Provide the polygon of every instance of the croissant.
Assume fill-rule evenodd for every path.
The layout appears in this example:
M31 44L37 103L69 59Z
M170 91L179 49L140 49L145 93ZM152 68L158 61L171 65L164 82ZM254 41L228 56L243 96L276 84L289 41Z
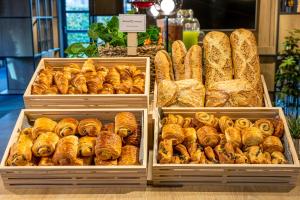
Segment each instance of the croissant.
M77 89L77 88L72 85L69 85L68 92L68 94L82 94L82 91Z
M95 149L95 153L98 158L102 160L114 160L118 158L121 154L122 142L121 138L119 135L112 132L103 131L97 138L96 141Z
M50 87L51 83L52 85L53 79L53 73L52 69L42 69L39 73L39 74L36 79L35 82L35 83L47 85L45 86Z
M98 157L94 157L96 158L94 159L95 165L106 166L111 166L118 165L118 161L117 159L111 160L102 160Z
M119 86L121 82L121 80L120 73L115 69L117 68L110 68L108 73L106 77L106 82L114 86L115 87Z
M125 93L128 93L130 88L133 86L133 78L130 76L132 76L130 70L129 71L129 66L118 66L116 67L120 74L120 77L121 83L126 90L127 92Z
M54 164L51 157L41 157L40 162L39 160L38 166L54 166Z
M160 164L164 164L171 163L173 154L173 151L172 140L163 140L159 143L158 154L158 159Z
M56 85L58 89L61 94L67 94L69 85L69 81L68 81L67 77L65 77L64 73L60 71L56 71L54 75L54 80Z
M185 119L184 117L184 121L182 127L185 128L189 128L193 127L192 120L194 119L190 117L186 117Z
M60 136L62 137L70 135L75 135L77 128L77 127L79 123L76 119L72 118L65 118L61 120L60 120L56 126L55 129L55 133Z
M242 152L240 148L236 148L235 157L235 163L238 164L245 164L249 163L249 160L247 156Z
M109 69L107 67L101 66L96 66L96 69L98 77L103 81L105 80L105 78L109 72Z
M208 146L204 148L204 151L206 156L208 160L214 163L218 163L218 159L217 161L214 151L211 146Z
M241 147L242 143L242 139L241 137L240 130L236 128L232 127L230 127L226 129L225 132L226 141L230 143L235 147Z
M63 68L63 70L65 77L69 80L71 80L75 74L77 74L81 72L80 66L79 66L76 64L75 63L71 63L70 65Z
M230 117L226 116L223 116L219 118L219 126L222 133L225 133L225 130L230 127L233 127L234 125L234 123Z
M273 125L271 121L267 119L260 119L256 121L255 120L254 126L258 128L259 128L262 133L264 137L264 138L272 135L274 131L274 129Z
M122 149L121 154L118 160L118 165L138 165L139 163L139 148L135 146L131 145L125 145Z
M287 164L288 162L282 152L276 151L275 151L271 153L271 158L272 160L271 159L272 164Z
M77 73L71 81L71 84L79 91L81 92L79 93L86 93L88 92L86 80L85 76L81 73L78 73L78 75Z
M183 126L184 120L184 118L180 115L167 114L169 115L167 117L163 118L162 123L163 125L170 124L177 124L181 126Z
M94 155L95 149L96 138L94 137L84 136L79 139L79 144L78 149L79 155L85 157L89 157Z
M128 136L125 138L124 139L125 144L128 145L140 146L141 136L141 131L139 127L137 130L138 131L136 131L132 134Z
M190 159L190 156L185 146L181 144L179 144L175 146L175 150L179 152L180 154L180 158L182 162L181 163L185 164L189 163Z
M54 132L57 124L57 122L56 122L51 119L44 117L40 117L42 118L37 118L34 123L34 125L32 129L32 135L33 139L36 139L41 133L46 132Z
M269 136L265 138L265 141L264 139L262 146L263 144L263 150L270 153L271 154L275 151L284 152L284 150L281 140L277 137L273 136Z
M100 89L102 89L103 85L103 81L99 78L97 74L96 75L90 74L86 74L86 80L87 80L86 82L88 90L90 94L97 94Z
M213 128L209 126L204 126L200 128L199 128L197 132L197 137L200 144L201 145L206 147L207 146L214 147L219 143L220 139L220 138L215 128Z
M263 141L263 135L259 129L255 127L250 127L242 130L242 142L245 147L254 146L256 146L262 143Z
M52 95L53 94L58 94L58 90L57 86L53 85L54 86L51 86L44 91L44 94Z
M100 94L114 94L115 93L115 89L114 89L113 85L106 83L104 83L103 86L104 87L97 92Z
M88 118L80 121L78 127L78 131L81 136L85 136L87 135L93 137L95 137L99 135L102 127L102 122L95 118Z
M138 125L134 114L130 112L119 112L115 117L115 133L116 133L122 137L126 137L136 132L137 130Z
M203 112L197 112L195 115L195 119L198 121L203 125L210 126L216 128L218 125L218 119L214 117L214 115Z
M252 126L252 125L251 121L245 118L240 118L236 120L234 126L234 127L239 129L241 130Z
M40 95L45 93L49 88L48 86L43 83L33 83L31 90L31 93L34 95Z
M52 132L44 132L39 135L34 142L32 149L33 154L37 157L46 157L51 156L54 152L57 144L59 140L59 138L57 134Z
M274 131L273 136L276 136L280 138L283 136L284 132L284 126L282 121L278 115L272 122L274 127Z
M196 143L192 143L188 144L187 148L189 155L190 153L190 158L193 163L199 163L201 159L202 155L203 157L202 152L200 146Z
M81 70L83 73L88 72L94 72L96 71L93 60L91 59L87 59L84 63Z
M139 74L138 74L133 77L133 84L131 88L130 89L130 93L133 94L144 94L145 90L145 74L143 73Z
M123 83L121 83L121 84L115 87L115 90L116 94L126 94L130 93L130 88L129 88Z
M175 145L182 143L184 140L184 134L182 129L180 125L176 124L168 124L164 126L163 125L162 132L162 139L172 140L174 146Z
M194 143L198 142L197 141L197 137L196 130L193 128L183 128L182 131L183 129L184 136L184 140L185 144Z
M71 135L61 138L57 144L56 149L55 151L52 159L55 165L75 165L77 161L78 145L78 139L77 137L73 135Z

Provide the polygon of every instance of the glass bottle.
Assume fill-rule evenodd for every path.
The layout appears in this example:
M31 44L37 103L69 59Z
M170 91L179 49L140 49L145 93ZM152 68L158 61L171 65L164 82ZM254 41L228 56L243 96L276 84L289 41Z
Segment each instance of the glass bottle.
M188 50L191 46L196 45L197 45L199 41L200 31L200 25L199 21L195 18L188 18L190 19L186 19L183 23L183 41L187 49Z

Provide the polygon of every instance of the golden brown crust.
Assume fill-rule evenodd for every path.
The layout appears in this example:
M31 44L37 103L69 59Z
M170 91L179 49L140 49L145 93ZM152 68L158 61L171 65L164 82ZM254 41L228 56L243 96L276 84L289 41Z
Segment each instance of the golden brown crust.
M205 101L205 88L203 84L197 80L191 79L185 79L187 80L176 81L176 85L177 85L179 89L178 100L177 98L178 103L184 106L193 107L204 107ZM186 86L186 82L191 82L190 86L184 87L185 84Z
M46 132L54 132L57 124L58 123L49 118L43 117L39 118L37 118L34 123L34 126L32 128L32 135L33 139L36 139L41 133Z
M271 159L272 164L287 164L288 162L286 158L285 157L282 152L276 151L275 151L271 153L271 157L272 161Z
M89 72L96 72L95 66L93 60L91 59L87 59L83 64L82 69L81 67L81 71L84 73Z
M88 92L87 84L86 83L86 79L84 75L85 74L79 73L78 74L77 73L71 81L71 83L75 88L76 90L80 92L80 94L84 94Z
M114 87L118 87L121 83L121 78L120 74L117 70L117 69L113 67L114 68L110 68L105 80L106 80L106 82L114 86Z
M182 143L184 140L184 134L180 125L176 124L167 124L163 126L162 131L162 138L163 140L167 139L168 140L172 140L174 146L175 145Z
M59 121L55 128L55 133L61 137L67 136L70 135L75 135L77 130L77 127L79 123L75 118L64 118Z
M164 107L169 106L175 103L176 103L177 99L178 92L178 88L177 84L173 81L167 80L161 80L158 85L158 97L157 101L158 107Z
M210 126L216 128L218 127L218 120L214 115L204 112L198 112L196 113L195 114L195 118L200 124L201 125Z
M139 163L139 148L135 146L131 145L126 145L122 147L121 155L118 160L118 165L138 165Z
M172 140L163 140L159 143L158 154L158 160L160 164L166 164L171 163L173 154L173 147Z
M69 82L67 78L68 77L65 77L64 73L60 71L56 71L54 75L54 79L55 83L58 88L58 89L61 94L67 94L69 86Z
M163 80L174 80L173 70L172 65L172 61L168 53L164 50L159 50L161 51L158 51L154 59L155 68L156 72L156 80L158 84Z
M227 142L232 144L235 147L239 147L239 149L242 145L242 139L241 134L239 129L233 127L229 127L225 130L225 134L226 140Z
M185 79L185 67L184 62L185 56L187 52L186 48L183 42L179 40L175 41L174 41L172 45L172 55L173 67L175 76L175 80L181 80Z
M274 136L269 136L265 138L262 145L263 146L263 150L270 153L271 154L275 151L284 152L284 149L281 141L278 137Z
M201 82L202 84L202 48L198 45L193 45L188 51L185 58L184 62L185 74L185 79L195 79Z
M132 134L128 136L125 139L124 137L124 141L126 145L133 145L137 147L141 146L140 145L141 139L141 128L139 125L137 130L138 131L136 131Z
M274 127L274 131L273 136L276 136L280 138L283 136L284 132L284 125L282 120L281 120L279 116L275 116L277 117L273 120L272 121Z
M222 133L225 133L225 130L230 127L233 127L234 125L234 123L230 117L226 116L221 116L219 119L219 126Z
M245 147L254 146L256 146L262 143L263 141L263 135L259 128L254 127L250 127L242 130L242 142Z
M101 121L95 118L88 118L80 121L78 125L78 131L81 136L85 136L87 135L93 137L95 137L99 135L102 128L102 124Z
M119 135L112 132L102 131L100 135L97 137L96 142L95 149L95 153L98 158L102 160L114 160L118 158L121 154L122 142L121 138Z
M252 122L249 120L245 118L240 118L236 120L234 126L234 127L239 129L241 130L252 126Z
M274 127L272 122L270 120L266 119L260 119L255 121L254 126L258 128L262 133L264 137L265 138L269 136L273 135L274 131Z
M184 137L184 143L186 144L195 143L197 142L197 138L196 131L194 128L183 128L182 131L183 129Z
M65 76L68 80L71 80L74 76L76 74L81 72L81 70L80 66L74 63L71 63L70 65L63 68L63 72Z
M206 156L206 157L209 161L214 163L218 163L218 159L217 161L216 156L214 152L214 151L211 146L208 146L204 148L204 152Z
M121 137L126 137L136 132L138 127L138 126L135 115L133 113L129 112L119 112L115 117L115 133L116 133Z
M99 90L103 88L103 80L101 80L97 74L98 73L93 74L89 73L86 73L85 76L87 81L86 82L88 90L89 93L92 94L97 94Z
M197 130L197 137L200 144L201 145L206 147L209 146L214 148L219 142L220 140L220 138L218 134L216 129L212 127L208 126L203 126Z
M81 137L79 140L78 152L80 156L87 157L93 156L95 151L96 137L84 136L85 137Z
M51 156L54 152L57 144L59 140L59 138L57 134L52 132L44 132L39 135L34 142L32 149L33 154L37 157L46 157Z
M118 165L118 161L117 159L113 160L102 160L98 157L95 157L94 159L95 165L104 166L113 166Z
M42 157L39 162L38 165L39 166L54 166L54 164L51 157Z
M168 114L168 116L163 118L162 123L163 125L168 124L177 124L181 126L182 127L184 122L184 118L180 115L178 115Z
M178 153L179 151L180 157L179 155L182 164L186 164L189 163L190 159L190 156L186 148L183 144L179 144L175 146L175 149Z

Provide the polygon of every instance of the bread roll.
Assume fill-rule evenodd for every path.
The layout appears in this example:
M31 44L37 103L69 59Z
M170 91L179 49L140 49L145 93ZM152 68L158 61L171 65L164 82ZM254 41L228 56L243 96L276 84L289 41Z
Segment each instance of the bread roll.
M158 97L157 101L158 107L162 107L169 106L175 103L176 103L178 94L178 87L175 83L174 81L166 80L162 80L158 85Z
M174 80L173 70L172 65L172 61L168 53L164 50L159 50L161 51L158 51L154 59L155 68L156 72L156 79L157 83L158 83L163 80Z
M181 80L185 79L185 66L184 62L187 51L185 46L183 42L179 40L175 41L174 41L172 45L172 55L173 67L175 75L175 80Z
M202 50L200 46L198 45L193 45L188 51L185 58L184 62L185 74L185 79L194 79L199 80L202 84Z
M230 42L228 37L223 33L221 32L213 31L208 33L205 37L203 41L204 45L205 60L206 72L206 83L205 81L206 88L210 88L210 85L215 82L221 81L230 80L233 78L233 72L231 54Z

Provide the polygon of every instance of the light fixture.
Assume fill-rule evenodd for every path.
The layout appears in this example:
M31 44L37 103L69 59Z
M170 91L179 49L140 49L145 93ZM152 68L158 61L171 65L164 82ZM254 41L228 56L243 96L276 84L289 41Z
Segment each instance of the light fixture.
M152 5L149 10L149 14L156 18L157 17L159 16L159 13L154 5Z

